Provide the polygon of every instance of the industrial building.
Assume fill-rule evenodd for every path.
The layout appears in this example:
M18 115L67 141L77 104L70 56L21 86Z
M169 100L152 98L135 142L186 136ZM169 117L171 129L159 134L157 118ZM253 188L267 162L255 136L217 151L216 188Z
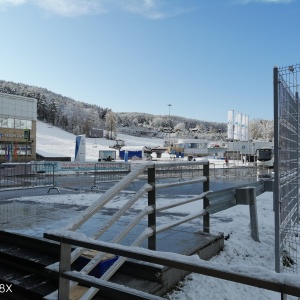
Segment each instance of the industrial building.
M36 133L37 111L37 99L10 94L0 93L0 162L25 162L37 159L36 158Z

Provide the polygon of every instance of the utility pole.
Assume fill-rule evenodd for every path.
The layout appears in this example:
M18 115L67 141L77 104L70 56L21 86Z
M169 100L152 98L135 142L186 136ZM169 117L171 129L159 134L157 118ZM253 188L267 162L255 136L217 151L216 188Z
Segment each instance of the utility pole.
M170 139L171 125L170 112L170 108L172 105L173 104L168 104L169 108L169 141L170 143Z

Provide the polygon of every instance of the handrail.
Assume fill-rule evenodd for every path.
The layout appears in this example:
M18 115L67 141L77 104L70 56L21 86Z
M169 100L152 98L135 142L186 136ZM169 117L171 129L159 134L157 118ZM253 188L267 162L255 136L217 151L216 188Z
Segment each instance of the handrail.
M115 196L127 186L144 171L147 167L147 162L146 164L142 164L141 166L134 169L134 170L121 180L112 188L106 191L100 198L100 199L90 206L66 228L70 230L75 230L77 229L85 222L96 213Z
M203 199L206 195L210 193L212 191L210 191L202 193L198 196L196 196L192 198L185 200L179 201L176 203L168 205L164 205L156 207L156 211L159 212L167 209L176 207L180 205L189 204L187 203L195 202L195 201Z
M109 228L132 206L145 192L151 190L152 188L149 184L145 184L135 196L134 198L129 201L115 213L107 223L93 236L96 240L98 238ZM85 249L81 249L77 248L72 253L71 261L73 262L83 253ZM128 233L134 226L133 224L128 230L126 226L126 233ZM118 238L116 241L113 240L113 242L118 242ZM147 214L145 214L141 217L143 217ZM98 264L100 261L99 259Z
M112 188L107 191L92 205L83 212L70 224L66 228L66 230L75 231L101 209L111 200L132 182L141 175L148 169L148 182L135 194L133 198L120 208L93 236L94 239L98 238L112 226L119 218L123 216L125 212L129 210L135 202L148 192L148 205L111 241L116 244L121 241L146 215L150 216L153 215L156 219L156 212L167 209L167 206L156 208L155 190L200 182L203 182L203 189L208 192L208 186L209 177L208 170L209 164L207 159L201 162L158 163L148 162L134 168L127 176L122 179ZM197 174L200 178L183 181L164 184L157 184L155 178L155 171L157 167L160 171L163 168L178 167L182 168L187 167L186 171L191 171L194 178L193 170L188 169L192 166L200 166L203 165L202 172L204 176L199 176L199 171ZM155 236L157 232L156 228L156 222L153 223L153 217L148 217L148 227L136 240L133 245L138 245L146 238L156 239ZM105 254L99 252L80 272L89 273L101 260ZM160 227L158 233L203 215L206 213L201 212L184 218L171 224L166 228ZM105 278L111 277L126 260L119 258L110 269ZM176 204L169 205L169 207L179 206L184 204L203 199L207 192L205 192L200 195L191 199L180 201ZM76 248L71 254L70 259L70 263L74 262L86 249L84 248ZM48 268L56 269L57 265L53 265ZM83 298L81 299L90 299L91 295ZM77 283L72 283L70 287L74 287ZM44 237L48 237L47 232ZM148 246L152 243L148 241ZM94 289L93 295L97 291Z
M203 216L203 232L209 223L209 215L213 212L211 204L214 200L215 209L224 209L229 204L222 204L221 202L231 203L233 197L236 204L243 204L232 188L225 191L225 197L218 198L219 192L209 192L209 165L206 161L200 163L203 164L203 175L198 178L184 181L157 184L155 178L155 169L164 166L170 167L170 165L183 167L193 165L198 165L200 162L162 163L146 163L137 167L111 189L106 192L90 207L79 216L72 224L67 227L67 232L76 230L80 226L104 206L135 179L142 174L148 168L148 182L135 194L134 198L130 200L118 210L104 226L94 235L94 239L84 237L83 240L93 240L98 237L103 233L129 209L144 193L148 192L148 204L117 236L112 239L110 245L114 245L109 251L102 247L100 251L81 271L81 273L89 273L101 260L106 253L111 253L119 255L124 257L119 257L110 269L102 275L101 280L108 280L115 273L128 257L139 259L140 256L123 255L123 252L115 252L112 249L125 249L129 246L117 245L129 232L133 228L148 214L148 226L137 238L131 246L136 246L143 242L144 238L148 238L148 246L155 250L155 244L151 243L155 240L157 234L176 226L194 219ZM86 247L94 249L95 244L92 245L83 243L75 244L81 247L72 252L68 240L69 236L64 229L62 234L58 231L47 233L44 236L61 242L60 283L60 290L69 289L78 283L69 283L69 280L73 275L76 279L76 275L69 273L70 263L83 252ZM179 201L175 204L156 206L156 190L194 183L203 181L203 193L193 198ZM168 224L156 226L156 213L170 208L196 201L203 198L203 209L199 211ZM98 286L93 283L98 280L94 280L89 284L91 287L81 299L90 299L98 292ZM265 191L266 185L262 182L249 184L252 190L256 190L257 196ZM244 186L240 186L238 191L243 192ZM214 274L213 276L220 278L227 279L226 275L224 278ZM229 280L243 283L240 279ZM181 266L181 270L188 270L185 266ZM160 265L160 257L155 263ZM75 233L69 235L74 236L80 238ZM70 259L68 259L68 251L70 251ZM77 282L81 282L80 278ZM178 268L175 263L175 268ZM100 245L106 245L106 243Z
M300 297L299 277L294 275L282 274L260 267L254 267L248 266L243 269L239 266L224 266L201 260L193 256L188 256L172 253L172 254L159 251L154 251L146 249L115 244L94 240L72 232L65 231L58 234L57 232L52 235L52 239L59 239L62 245L76 245L124 257L137 259L152 263L159 264L187 271L210 276L252 286L269 290L298 297ZM81 278L74 273L67 270L61 270L63 278L67 274L73 274L73 279L80 282ZM94 278L88 281L91 286L95 286L98 281Z
M153 212L153 208L151 207L145 207L124 229L124 230L119 233L111 242L113 243L117 243L121 241L124 236L147 215ZM106 254L107 253L101 252L100 252L96 255L82 268L81 273L88 273L103 259ZM77 247L71 254L71 263L75 261L86 249L86 248L81 247ZM57 270L58 272L58 264L54 264L49 267L53 270ZM73 282L70 284L70 288L74 288L77 284L78 283ZM57 291L53 293L52 292L51 296L53 295L57 296ZM149 233L148 231L147 236L144 237L147 237Z
M196 218L200 216L203 216L207 214L207 212L206 210L202 210L198 212L185 217L177 221L163 225L161 225L156 228L156 232L159 233L174 227L187 222Z
M100 278L100 280L104 280L108 281L124 263L127 259L128 258L124 256L120 256L117 260ZM146 228L136 239L132 244L131 246L134 247L139 246L144 240L146 238L154 234L153 229L149 228ZM87 300L92 299L93 296L95 296L99 289L98 289L94 287L90 287L81 298L81 300Z
M183 181L168 183L164 183L156 184L155 187L156 189L160 189L174 187L182 185L186 185L199 182L203 182L207 180L208 179L204 176L202 176L196 179L192 179L188 181Z

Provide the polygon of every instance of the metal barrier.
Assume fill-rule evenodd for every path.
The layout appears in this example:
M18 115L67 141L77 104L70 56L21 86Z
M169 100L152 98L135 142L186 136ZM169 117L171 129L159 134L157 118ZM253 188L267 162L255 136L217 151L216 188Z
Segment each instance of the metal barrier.
M199 165L187 164L183 166L179 166L175 163L169 163L169 167L167 168L164 166L160 166L159 162L158 164L157 162L155 169L156 175L156 179L171 178L179 178L179 180L190 179L196 178L200 176L203 176L203 165Z
M54 176L54 164L38 163L21 164L19 163L5 163L0 165L0 189L14 189L18 188L22 189L26 188L45 187L50 187L48 193L50 189L57 189L59 193L59 190L55 187Z
M234 178L241 179L245 179L253 177L256 177L258 173L258 169L257 166L241 166L237 165L234 163L223 163L222 167L218 167L218 166L212 163L211 165L210 163L210 178L213 179L230 179Z
M93 190L95 188L98 189L97 183L109 182L118 181L125 177L131 170L131 167L129 163L125 162L102 162L104 163L99 163L95 164L94 175L94 184L92 187Z
M204 209L208 212L204 217L203 231L209 233L210 231L210 215L227 209L237 205L249 205L250 210L250 214L251 236L255 241L259 241L258 224L257 220L256 201L256 197L267 191L273 191L273 180L262 180L257 182L253 182L245 185L241 185L237 187L231 188L209 193L204 197Z
M299 163L300 151L299 143L300 139L300 111L298 90L299 86L297 79L300 73L300 64L279 68L275 67L273 71L274 79L274 159L275 181L274 200L275 222L275 263L276 271L296 274L300 275L300 196L299 185L300 167Z

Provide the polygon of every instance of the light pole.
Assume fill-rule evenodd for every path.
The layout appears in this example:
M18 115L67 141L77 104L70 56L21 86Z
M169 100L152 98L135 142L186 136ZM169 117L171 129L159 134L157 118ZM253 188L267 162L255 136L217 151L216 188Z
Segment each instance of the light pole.
M170 107L173 105L169 104L168 103L169 109L169 141L170 143L170 139L171 125L170 112Z

